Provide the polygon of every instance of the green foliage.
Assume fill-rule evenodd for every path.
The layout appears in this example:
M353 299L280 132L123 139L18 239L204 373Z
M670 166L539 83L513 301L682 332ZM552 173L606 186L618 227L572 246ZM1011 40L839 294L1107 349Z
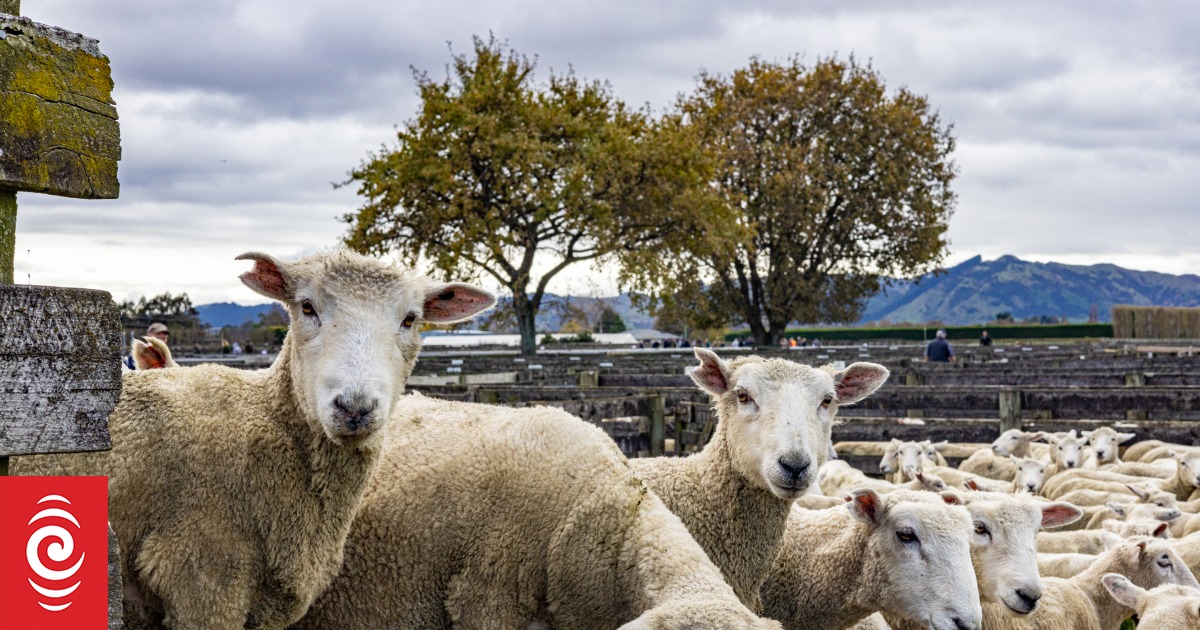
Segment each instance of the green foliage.
M582 80L570 72L550 75L545 83L534 82L535 62L494 40L474 39L473 55L455 55L447 79L438 81L416 72L422 110L398 130L396 146L373 155L349 174L366 203L343 219L351 225L345 242L361 252L395 252L410 266L428 260L446 277L490 276L513 292L513 310L525 354L534 352L534 321L549 281L565 268L578 262L613 260L645 270L648 252L703 234L708 221L720 218L703 211L705 163L698 147L679 124L660 124L642 111L629 110L603 82ZM535 280L532 270L548 254L554 257L548 270Z
M596 327L598 332L603 333L617 333L624 332L626 328L625 322L617 312L612 308L606 305L601 310Z
M1089 324L970 326L946 326L947 338L954 341L977 342L983 330L987 330L994 340L1013 339L1065 339L1088 338L1111 338L1113 334L1112 324ZM856 341L889 340L921 341L933 338L936 327L917 327L879 328L793 328L785 330L785 336L802 336L812 339L816 338L826 341ZM736 338L745 339L751 336L749 331L738 331L725 334L726 341Z
M753 59L748 67L725 76L702 73L695 91L678 102L679 115L715 156L717 205L736 216L723 233L730 237L700 253L667 260L676 273L666 307L691 313L690 318L746 323L759 343L775 343L789 322L854 321L884 277L909 277L936 269L946 254L945 230L956 199L949 186L957 171L950 158L955 139L925 98L902 88L889 94L881 76L871 66L830 58L808 67L794 58L784 65ZM749 231L748 239L732 232L738 227Z
M186 292L175 296L168 292L149 298L143 297L136 301L128 300L118 304L123 325L129 328L144 328L155 322L161 322L171 327L196 328L201 326L199 316Z

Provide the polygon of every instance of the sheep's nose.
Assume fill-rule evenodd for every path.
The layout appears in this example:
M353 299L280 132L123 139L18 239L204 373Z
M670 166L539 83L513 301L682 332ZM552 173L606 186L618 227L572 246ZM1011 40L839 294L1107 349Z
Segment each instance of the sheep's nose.
M955 630L979 630L980 626L978 623L970 623L959 617L954 617L952 621L955 623Z
M777 462L781 469L792 478L796 479L802 476L808 469L811 463L806 459L797 458L790 461L781 457Z
M1097 456L1101 459L1102 459L1106 458L1107 451L1101 451L1097 450Z
M370 399L361 395L353 395L348 397L339 395L334 401L334 406L343 419L346 429L351 432L357 431L367 424L378 405L378 400Z
M1041 593L1037 591L1028 594L1024 589L1017 589L1016 594L1020 599L1028 608L1030 612L1034 610L1041 597Z
M1036 486L1036 484L1029 483L1031 484L1026 484L1031 493L1035 492Z

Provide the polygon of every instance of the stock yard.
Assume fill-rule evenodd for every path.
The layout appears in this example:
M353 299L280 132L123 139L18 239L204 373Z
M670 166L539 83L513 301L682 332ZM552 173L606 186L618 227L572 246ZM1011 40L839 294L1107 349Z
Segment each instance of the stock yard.
M1153 346L1103 342L1050 345L1035 344L998 347L962 347L956 364L938 364L921 361L922 345L843 346L781 350L718 349L725 358L749 354L784 358L813 366L870 361L889 367L893 376L876 394L858 404L840 409L833 435L839 451L864 472L875 473L881 448L859 442L886 442L894 438L987 444L1007 429L1062 431L1110 426L1138 434L1134 441L1156 439L1184 444L1200 444L1200 375L1195 368L1200 359L1191 345ZM712 433L714 420L707 397L683 372L696 363L690 348L659 350L610 350L591 348L574 352L566 350L525 358L506 351L423 352L408 387L432 397L485 403L556 406L601 426L629 456L686 454L700 449Z

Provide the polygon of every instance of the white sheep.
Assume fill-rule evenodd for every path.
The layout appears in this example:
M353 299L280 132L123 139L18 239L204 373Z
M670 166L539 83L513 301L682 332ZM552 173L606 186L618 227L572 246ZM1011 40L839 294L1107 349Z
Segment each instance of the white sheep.
M1146 454L1155 449L1164 446L1168 446L1169 443L1158 440L1143 440L1131 445L1126 449L1122 458L1126 461L1147 461L1143 459Z
M1068 553L1039 553L1037 559L1038 570L1041 576L1046 577L1069 578L1081 573L1091 566L1099 556L1094 554Z
M669 457L633 459L629 465L678 517L721 571L741 600L754 610L758 610L758 590L781 544L792 502L808 490L828 454L833 423L839 406L859 401L874 392L889 377L887 368L873 363L853 363L842 370L820 369L785 360L743 356L727 363L710 350L694 348L699 365L687 371L694 382L711 396L718 420L713 437L701 452L685 458Z
M1112 573L1103 576L1102 581L1106 589L1115 600L1138 614L1138 627L1145 629L1169 629L1200 628L1200 589L1182 585L1172 584L1160 585L1149 590L1141 588L1120 574Z
M982 602L1006 609L1015 615L1027 614L1036 608L1042 595L1042 585L1038 570L1035 540L1040 529L1062 525L1079 518L1080 510L1067 504L1043 502L1029 495L1009 495L997 493L973 492L953 497L964 502L972 518L971 554L974 574ZM925 627L922 623L889 615L887 621L898 630L916 630Z
M969 544L971 525L969 513L961 507L947 505L939 494L902 491L881 495L867 488L851 491L846 507L814 511L795 508L789 518L786 540L762 589L765 616L781 621L786 629L843 628L881 609L907 618L928 620L929 628L951 630L979 627L980 603L975 583L960 578L972 571Z
M1036 549L1038 553L1072 553L1099 554L1122 540L1120 536L1100 528L1099 530L1087 530L1042 532L1037 536Z
M1047 464L1034 458L1010 456L1010 463L1014 472L1011 481L1003 482L990 479L971 478L962 482L966 489L1013 493L1022 492L1036 495L1040 493L1045 480Z
M1005 481L1013 479L1016 471L1010 457L1024 458L1038 456L1034 451L1032 442L1042 439L1045 434L1041 432L1025 432L1018 429L1009 429L1001 434L988 448L979 449L958 466L962 472ZM1038 445L1044 452L1045 445Z
M1109 427L1101 427L1095 430L1082 432L1082 436L1086 439L1095 455L1095 465L1104 466L1119 463L1121 459L1119 453L1119 445L1136 437L1135 433L1121 433Z
M896 484L902 484L916 478L916 474L923 471L926 466L946 466L947 462L940 452L949 444L946 440L935 444L928 440L920 442L912 441L902 441L893 438L885 448L878 467L887 480Z
M1115 519L1109 519L1102 522L1101 526L1104 531L1110 532L1122 538L1129 538L1137 536L1141 536L1165 539L1170 539L1169 523L1152 520L1123 521Z
M1034 612L1022 617L1016 617L994 605L984 605L984 627L997 630L1117 630L1128 615L1127 610L1110 597L1101 582L1105 574L1116 573L1127 576L1134 583L1145 588L1151 588L1163 584L1197 585L1195 578L1167 542L1153 539L1142 539L1135 541L1126 541L1105 552L1086 570L1068 579L1044 577L1042 602Z
M743 604L683 525L635 474L612 440L596 427L557 409L505 407L439 400L412 395L397 401L378 470L372 479L347 542L343 569L327 592L317 600L296 629L461 628L537 628L625 629L778 628L777 624L756 618Z
M240 277L247 286L286 305L293 322L276 362L266 370L248 371L213 365L125 372L120 400L108 421L114 450L106 453L19 458L14 464L14 473L107 475L109 479L109 516L120 542L128 619L173 628L282 628L297 620L338 571L346 535L366 483L377 463L383 423L412 370L420 346L419 323L461 321L494 304L493 295L468 285L440 283L350 252L336 250L286 263L256 252L237 257L254 261L254 268Z
M1087 438L1078 435L1076 431L1073 429L1065 434L1044 434L1043 439L1051 444L1050 453L1052 466L1047 469L1047 477L1051 477L1062 471L1077 468L1082 465L1087 455L1084 448L1088 442Z

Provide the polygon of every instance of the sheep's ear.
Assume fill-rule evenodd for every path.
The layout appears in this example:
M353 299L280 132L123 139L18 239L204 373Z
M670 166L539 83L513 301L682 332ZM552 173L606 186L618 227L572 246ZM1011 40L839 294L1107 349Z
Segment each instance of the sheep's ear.
M1152 531L1152 536L1156 538L1169 539L1171 536L1168 523L1161 523Z
M252 270L239 275L240 280L249 288L267 297L281 301L290 301L293 295L284 265L269 255L258 252L248 252L236 257L235 260L253 260L255 264Z
M699 366L690 368L687 372L688 376L703 390L715 396L719 396L729 390L729 379L730 371L727 363L712 351L699 347L693 347L694 354L700 362Z
M1114 600L1131 609L1137 610L1139 601L1146 593L1144 589L1134 584L1124 576L1116 573L1109 573L1102 576L1102 583Z
M1106 503L1106 507L1119 516L1123 518L1128 518L1127 506L1125 504L1113 502L1109 502L1111 503Z
M139 371L170 367L173 363L169 349L159 339L152 337L146 337L145 341L134 339L131 352L137 369Z
M885 511L882 499L876 491L868 488L859 488L851 491L848 497L847 507L854 518L869 525L875 526L882 522Z
M947 439L937 443L934 443L931 445L934 450L941 452L947 447L949 443Z
M1039 431L1029 435L1028 440L1029 441L1044 440L1047 435L1043 432Z
M1021 463L1021 459L1015 456L1010 454L1009 457L1010 461L1015 465L1019 466Z
M1072 504L1064 502L1055 502L1042 506L1042 517L1041 524L1043 528L1055 527L1071 523L1082 517L1083 511L1078 507Z
M1101 540L1106 550L1110 550L1122 543L1124 539L1117 535L1107 531L1101 531Z
M964 505L964 500L962 496L951 490L944 490L939 493L945 503L949 505Z
M828 447L828 453L827 455L829 459L838 459L838 455L832 443Z
M1139 484L1123 484L1140 499L1144 501L1149 497L1149 490Z
M1084 431L1080 433L1080 435L1084 440L1085 442L1091 439L1091 437L1093 433L1093 431Z
M886 381L890 374L887 368L878 364L866 362L855 362L844 369L832 373L836 389L838 405L847 405L861 400L873 393Z
M968 479L963 482L964 488L974 491L979 491L981 490L976 480L972 478L973 479Z
M1057 445L1059 441L1058 437L1052 434L1045 433L1041 436L1044 442L1054 445Z
M470 284L462 283L439 283L428 287L426 291L422 317L427 322L438 324L449 324L467 320L482 312L496 305L496 296L490 292Z
M1117 433L1116 441L1118 444L1126 442L1136 437L1136 433Z

